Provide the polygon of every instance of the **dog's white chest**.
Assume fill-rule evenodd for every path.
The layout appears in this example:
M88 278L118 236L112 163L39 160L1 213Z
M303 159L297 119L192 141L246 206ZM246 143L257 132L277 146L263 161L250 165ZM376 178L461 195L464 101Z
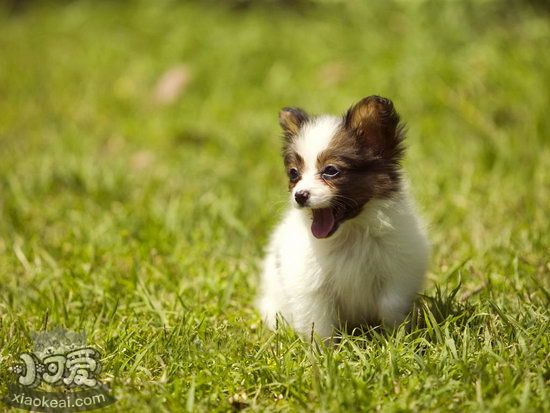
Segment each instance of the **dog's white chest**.
M324 279L327 284L327 292L331 297L337 313L340 320L345 320L352 324L361 324L377 317L376 300L384 284L386 263L389 259L388 252L380 240L371 236L367 231L353 233L331 252L321 256L319 260Z
M264 265L263 284L258 306L270 326L275 325L275 317L278 312L297 330L308 335L313 325L320 336L329 336L334 326L351 328L362 325L382 322L387 325L396 325L404 319L414 297L421 287L427 263L428 246L414 214L408 210L408 204L398 205L390 204L390 211L373 202L369 209L355 219L343 224L334 236L328 239L318 240L313 237L310 230L311 221L302 211L290 210L274 233Z

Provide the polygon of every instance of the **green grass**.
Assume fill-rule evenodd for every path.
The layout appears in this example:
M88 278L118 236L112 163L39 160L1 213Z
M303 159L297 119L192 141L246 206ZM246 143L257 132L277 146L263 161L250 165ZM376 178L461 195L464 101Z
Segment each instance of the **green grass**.
M183 3L166 1L127 3L88 1L25 7L16 13L0 7L0 355L2 392L9 377L6 367L31 346L30 332L58 325L87 332L89 342L102 351L104 374L119 401L106 411L223 411L245 407L253 411L468 411L523 412L550 411L549 262L550 236L550 28L548 11L518 2L372 2L299 4L282 10L268 2L234 9L221 2ZM315 113L344 111L351 103L371 93L391 97L409 126L406 168L420 209L430 225L433 256L417 328L408 334L403 328L389 336L345 337L338 346L320 349L283 328L275 334L266 331L252 305L264 245L286 202L286 185L279 154L278 108L297 104ZM185 63L192 79L174 104L159 105L151 97L156 82L167 69ZM229 401L234 394L248 395L244 404Z

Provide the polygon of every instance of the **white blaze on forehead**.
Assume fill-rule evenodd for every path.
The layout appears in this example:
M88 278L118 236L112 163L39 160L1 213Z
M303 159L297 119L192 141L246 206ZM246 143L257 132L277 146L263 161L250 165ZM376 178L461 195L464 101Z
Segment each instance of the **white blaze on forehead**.
M295 142L295 151L303 158L305 165L305 170L309 172L316 170L317 156L329 146L330 142L337 131L341 121L339 118L332 116L321 116L306 123L301 130Z
M294 150L301 156L304 161L304 168L300 179L292 191L292 199L296 204L295 195L298 191L307 191L309 194L308 207L316 209L329 207L333 194L331 189L319 176L317 168L317 161L319 154L326 150L337 131L340 125L341 120L339 118L330 116L321 116L313 119L307 122L302 128L294 143Z

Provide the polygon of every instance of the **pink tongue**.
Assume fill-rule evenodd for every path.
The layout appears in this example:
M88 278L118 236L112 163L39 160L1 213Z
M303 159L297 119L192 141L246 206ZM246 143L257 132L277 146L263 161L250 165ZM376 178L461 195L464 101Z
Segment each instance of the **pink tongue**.
M313 221L311 227L312 234L317 238L323 238L327 237L330 232L333 228L335 222L334 217L330 208L323 208L321 209L313 209Z

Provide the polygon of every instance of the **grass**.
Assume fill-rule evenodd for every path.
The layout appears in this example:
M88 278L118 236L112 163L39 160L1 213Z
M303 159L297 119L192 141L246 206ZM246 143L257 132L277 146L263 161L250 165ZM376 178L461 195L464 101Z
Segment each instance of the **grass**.
M125 3L81 1L46 4L35 2L13 12L5 5L0 8L0 372L2 391L9 377L6 367L31 346L30 332L58 325L87 332L89 342L103 353L103 379L109 383L119 401L105 411L224 411L245 408L251 411L524 411L549 411L550 166L550 23L544 3L496 2L341 2L298 3L279 9L274 2L232 4L166 1ZM275 335L265 330L252 305L263 247L286 202L285 181L279 156L278 108L298 104L314 113L344 111L351 103L371 93L391 97L409 126L406 166L419 207L429 223L434 252L429 277L413 331L344 338L338 346L323 349L299 339L283 326ZM161 105L151 97L157 80L170 68L184 64L191 79L176 102Z

